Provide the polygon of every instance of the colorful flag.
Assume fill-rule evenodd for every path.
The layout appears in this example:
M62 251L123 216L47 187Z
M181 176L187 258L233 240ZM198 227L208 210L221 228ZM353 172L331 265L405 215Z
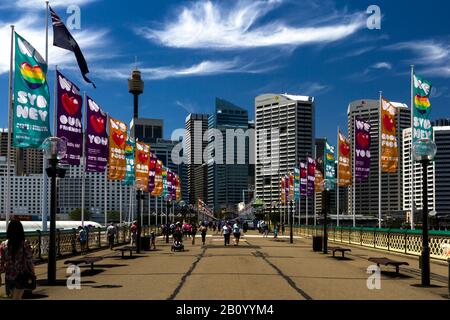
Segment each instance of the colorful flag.
M315 178L316 166L316 162L314 158L308 157L307 160L307 176L308 174L307 180L308 178L307 185L307 195L308 197L312 197L315 191Z
M154 191L155 186L155 182L156 166L157 160L156 156L152 153L150 155L149 174L148 188L148 192L151 193Z
M167 176L168 172L167 171L167 167L163 166L162 167L162 187L163 185L162 194L162 199L163 197L164 201L168 201L169 200L168 195L168 189Z
M50 98L49 89L46 77L47 71L47 64L37 51L26 40L15 32L15 62L13 114L13 125L12 129L13 137L13 146L17 148L39 148L46 138L50 137L49 107L50 103Z
M320 170L316 168L315 173L315 191L316 193L320 193L324 191L324 178L323 174Z
M95 89L95 84L85 76L89 71L86 61L79 46L63 22L60 18L51 7L49 7L52 20L53 30L53 44L54 46L74 52L77 61L81 72L83 77L85 81L92 84Z
M431 83L420 77L415 74L413 76L413 93L414 97L413 102L413 143L421 139L433 139L433 132L432 125L430 119L430 115L432 108L429 98L432 90L432 86Z
M280 187L280 202L283 204L287 203L286 202L286 190L285 185L286 183L284 175L282 178L281 176Z
M307 168L305 163L301 162L300 165L300 195L303 199L304 198L307 196Z
M338 135L338 147L339 145L338 152L338 184L343 187L352 185L352 175L350 167L351 146L349 141L339 130Z
M298 168L294 168L294 200L297 201L300 199L300 171Z
M154 189L151 193L152 196L160 196L162 195L163 187L162 172L162 168L163 164L161 160L157 160L156 162L155 173L155 185Z
M147 191L148 189L149 168L150 162L150 145L136 141L135 162L136 187L137 188L143 191Z
M122 122L110 117L109 120L109 161L108 178L111 180L123 180L126 175L126 168L127 166L125 156L125 152L127 137L127 133L128 129L126 124Z
M57 81L57 121L56 136L66 140L67 150L65 157L61 161L62 164L67 164L73 166L79 166L83 151L83 136L82 113L82 108L83 100L79 92L79 88L58 71L56 71Z
M289 178L289 198L290 200L294 200L295 192L294 186L295 180L294 174L291 170L288 174Z
M371 154L370 150L371 144L371 137L370 135L371 127L370 123L363 120L359 118L355 118L354 130L355 144L355 177L357 181L363 182L368 180L370 172L371 158Z
M335 184L336 174L335 165L334 146L331 146L327 141L325 144L324 160L325 182L325 188L329 190L334 190L335 188Z
M107 166L109 149L108 146L108 137L106 129L107 121L107 114L103 112L96 102L89 97L87 97L87 122L86 153L86 172L104 172Z
M176 177L176 200L177 202L181 201L181 188L180 179L178 175Z
M125 178L122 183L124 184L122 185L134 185L135 181L135 171L134 167L135 155L135 144L134 140L129 137L128 138L125 147L126 172Z
M381 119L381 126L382 130L381 141L381 165L383 173L394 173L397 171L399 158L398 151L398 144L397 137L396 122L397 108L391 104L388 100L382 98Z

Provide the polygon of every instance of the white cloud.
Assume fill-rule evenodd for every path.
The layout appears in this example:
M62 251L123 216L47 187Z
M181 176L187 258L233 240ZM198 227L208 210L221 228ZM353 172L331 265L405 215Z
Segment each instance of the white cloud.
M302 84L301 84L299 88L298 92L303 95L314 96L319 96L324 94L328 92L332 89L330 86L326 85L316 82L306 82Z
M379 62L371 66L371 68L376 69L382 69L391 70L392 68L392 64L387 62Z
M12 8L12 7L24 9L37 10L45 10L45 0L16 0L11 2L0 5L0 8ZM79 6L98 1L99 0L69 0L71 1L63 0L50 0L49 3L52 8L63 7L67 8L71 5L75 5Z
M322 17L320 22L301 20L302 27L291 26L280 20L259 24L260 20L269 12L276 8L282 1L278 0L256 1L244 0L238 1L232 8L227 8L222 4L214 3L208 0L195 3L188 7L183 7L176 18L169 20L161 29L156 29L145 27L137 29L138 33L150 40L168 47L181 48L240 49L279 46L300 46L309 44L334 42L348 37L364 27L365 23L361 15L338 14L334 13L328 17Z
M0 74L4 73L9 71L10 52L11 24L15 25L15 31L23 37L45 58L45 27L42 26L42 21L35 15L29 14L17 21L0 21L0 39L4 39L4 45L0 49ZM80 32L72 33L80 46L88 63L99 59L103 56L101 48L106 43L103 41L99 41L99 39L104 39L107 32L106 30L98 30L84 29ZM77 66L76 60L72 52L59 48L53 46L52 28L50 26L49 33L49 62L50 66L58 65L60 67L73 67Z

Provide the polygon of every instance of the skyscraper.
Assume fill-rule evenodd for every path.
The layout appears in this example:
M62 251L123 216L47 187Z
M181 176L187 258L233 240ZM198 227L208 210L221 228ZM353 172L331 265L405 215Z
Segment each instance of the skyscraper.
M282 94L263 94L255 98L256 120L256 171L255 175L256 193L256 198L262 200L269 208L273 202L280 203L280 177L299 165L299 162L304 162L308 156L314 156L315 126L315 105L313 97ZM309 216L313 217L313 201L312 198L309 202ZM303 216L306 203L303 198L301 205Z
M379 206L378 190L379 186L379 123L380 101L376 100L364 99L366 100L357 100L350 103L348 109L348 131L350 141L354 141L354 129L355 117L359 117L371 124L371 130L370 134L371 140L371 162L369 178L367 182L358 182L353 184L353 188L349 188L348 205L350 214L378 216ZM402 197L403 193L402 172L402 157L399 153L399 161L396 173L383 173L381 179L381 207L382 215L392 215L396 214L403 215L403 206ZM398 103L391 102L398 110L396 119L398 144L400 154L403 138L402 131L411 126L410 117L410 111L407 105ZM351 167L353 173L354 155L352 152Z
M253 137L247 136L243 142L238 138L230 136L231 132L244 134L248 133L248 111L222 99L216 98L216 106L215 113L209 116L208 122L209 136L208 152L212 157L207 160L208 164L208 195L207 204L215 213L222 212L234 212L242 198L242 190L248 189L249 144Z

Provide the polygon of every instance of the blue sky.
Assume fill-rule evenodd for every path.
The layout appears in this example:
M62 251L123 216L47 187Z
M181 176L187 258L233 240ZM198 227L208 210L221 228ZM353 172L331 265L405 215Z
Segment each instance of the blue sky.
M62 72L74 81L93 98L112 116L128 122L132 114L132 100L127 91L127 78L134 67L136 55L145 81L145 92L141 99L140 115L144 117L163 118L165 123L165 137L169 136L174 129L183 127L185 118L189 112L207 113L213 111L216 96L230 101L249 110L252 119L254 115L254 98L261 93L285 93L316 96L317 137L328 136L332 143L336 141L336 127L340 126L346 132L346 113L349 102L362 98L377 98L380 89L389 100L410 103L409 65L416 64L416 72L433 82L434 89L432 118L450 117L450 25L447 21L450 3L443 0L413 1L316 0L165 1L71 0L70 4L78 5L81 10L81 29L72 31L85 54L91 72L89 77L97 83L97 90L84 83L77 68L73 53L50 47L50 71L57 64ZM44 55L44 38L45 0L18 0L13 2L0 0L0 104L5 111L0 119L0 127L6 127L10 24L16 24L16 30ZM375 3L381 8L382 18L381 30L370 30L366 27L367 7ZM49 2L63 19L67 19L67 1L55 0ZM48 80L53 86L53 76Z

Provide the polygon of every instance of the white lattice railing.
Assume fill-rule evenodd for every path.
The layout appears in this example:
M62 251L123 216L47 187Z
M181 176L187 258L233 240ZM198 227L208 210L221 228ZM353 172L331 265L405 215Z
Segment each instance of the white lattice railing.
M422 237L421 230L380 229L368 228L329 227L327 230L329 241L363 246L394 252L404 253L417 256L421 256L422 244ZM429 240L430 254L431 258L447 261L450 257L450 232L438 231L429 231ZM323 236L323 226L301 226L295 228L295 234L299 236L309 237L314 236Z

